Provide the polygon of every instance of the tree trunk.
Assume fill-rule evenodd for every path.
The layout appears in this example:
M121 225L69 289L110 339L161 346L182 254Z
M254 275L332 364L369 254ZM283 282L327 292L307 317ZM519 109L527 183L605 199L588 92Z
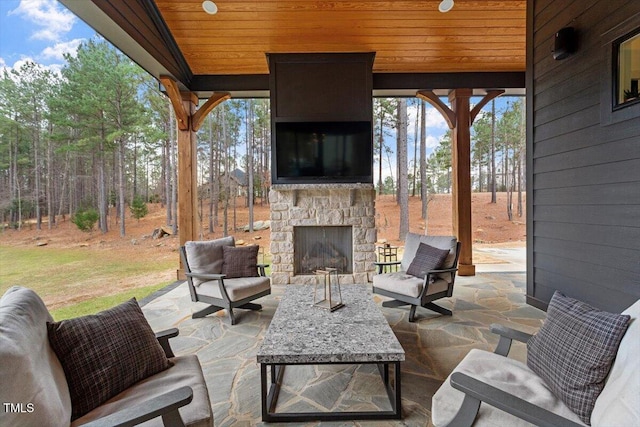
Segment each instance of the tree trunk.
M247 194L249 221L249 232L253 233L254 211L253 213L254 191L254 176L253 172L254 167L253 148L254 144L253 129L253 103L251 99L248 101L247 112L247 124L246 128L247 136L246 142L247 158Z
M421 108L421 103L418 103L416 114L416 121L414 131L414 148L413 165L412 188L412 197L416 197L417 170L417 164L418 160L417 156L418 144L418 137L419 117L418 112Z
M125 229L125 194L126 190L124 173L125 165L125 142L124 138L120 138L118 142L118 185L119 205L120 227L120 236L124 238L126 234Z
M421 216L425 221L425 234L427 234L428 226L427 228L428 216L428 198L427 175L426 137L426 110L424 101L421 100L420 123L420 174L421 196Z
M54 185L53 178L53 142L52 140L53 126L50 121L48 127L47 150L47 165L46 188L47 209L48 217L48 229L51 230L55 224L55 220L54 203L55 203L54 196L55 192L53 186Z
M383 148L384 144L383 131L384 121L383 119L384 115L381 111L380 117L380 121L379 144L379 193L381 196L384 192L384 186L383 181L382 174L383 166L382 168L383 156Z
M492 123L491 134L491 168L490 172L491 202L495 204L497 202L496 185L496 160L495 153L496 155L495 138L495 125L496 127L495 118L495 99L490 102L492 102L492 115L491 119Z
M224 147L223 147L225 155L225 200L223 218L223 235L224 237L228 236L229 220L228 216L230 195L230 154L231 156L230 148L230 144L228 144L227 135L227 119L226 110L224 110L222 122L223 141Z
M400 208L399 240L404 240L409 230L408 188L408 175L407 146L407 108L406 99L403 98L398 101L398 124L397 128L398 136L398 167L399 171L398 188L398 193Z
M106 137L104 126L101 126L100 140L98 150L98 167L97 176L98 182L97 183L98 187L99 221L100 229L102 233L108 233L108 213L107 186L105 172L104 142Z
M214 172L216 159L216 155L217 151L214 146L213 129L213 124L211 118L208 121L209 153L209 199L208 208L209 212L208 219L208 228L209 234L213 234L215 230L214 229L214 212L215 182Z

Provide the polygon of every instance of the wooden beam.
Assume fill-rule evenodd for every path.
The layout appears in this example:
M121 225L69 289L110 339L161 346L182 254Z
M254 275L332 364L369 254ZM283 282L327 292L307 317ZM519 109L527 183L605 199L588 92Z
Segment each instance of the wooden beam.
M503 90L489 90L486 95L482 98L480 102L474 106L475 107L471 110L470 121L470 126L472 125L476 117L482 109L488 102L497 97L501 95L506 91Z
M421 90L416 93L416 97L417 97L429 103L441 113L450 129L454 129L456 125L456 113L443 103L440 99L433 91L429 90Z
M193 116L191 122L191 127L194 132L197 132L204 121L209 112L211 111L218 105L224 101L231 98L231 95L228 93L218 93L216 92L199 108Z
M160 81L164 87L171 102L176 116L179 130L184 131L189 129L189 119L190 115L183 105L182 95L175 80L168 76L160 76Z

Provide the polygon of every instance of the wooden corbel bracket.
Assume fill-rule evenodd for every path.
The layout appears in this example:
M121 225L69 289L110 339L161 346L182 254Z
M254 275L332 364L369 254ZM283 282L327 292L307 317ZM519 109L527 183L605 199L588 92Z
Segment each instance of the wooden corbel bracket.
M229 93L224 93L214 92L212 96L192 115L186 110L182 101L183 97L175 80L168 76L160 76L160 81L165 89L174 109L178 123L178 128L184 131L189 130L189 124L191 121L191 129L195 132L199 129L208 113L225 100L232 98ZM197 103L197 99L195 99L194 103Z
M421 90L416 93L416 97L425 101L431 104L435 109L441 113L450 129L454 129L456 125L456 113L452 110L444 103L441 100L433 91L429 90Z

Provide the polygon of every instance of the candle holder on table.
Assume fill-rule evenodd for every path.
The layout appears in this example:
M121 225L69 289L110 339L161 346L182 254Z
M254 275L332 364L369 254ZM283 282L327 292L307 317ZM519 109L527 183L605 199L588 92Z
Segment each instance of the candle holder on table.
M318 278L314 287L314 300L313 305L328 310L332 312L344 306L342 299L337 268L325 268L316 270L315 273ZM318 296L319 287L322 287L322 295ZM332 282L332 277L334 278L333 283Z

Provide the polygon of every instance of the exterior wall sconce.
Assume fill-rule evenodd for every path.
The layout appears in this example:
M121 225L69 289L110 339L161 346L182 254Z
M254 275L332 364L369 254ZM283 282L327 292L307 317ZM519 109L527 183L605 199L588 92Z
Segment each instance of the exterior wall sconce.
M565 27L560 30L555 34L554 41L553 58L556 60L561 60L566 58L575 52L577 47L577 34L574 27Z

